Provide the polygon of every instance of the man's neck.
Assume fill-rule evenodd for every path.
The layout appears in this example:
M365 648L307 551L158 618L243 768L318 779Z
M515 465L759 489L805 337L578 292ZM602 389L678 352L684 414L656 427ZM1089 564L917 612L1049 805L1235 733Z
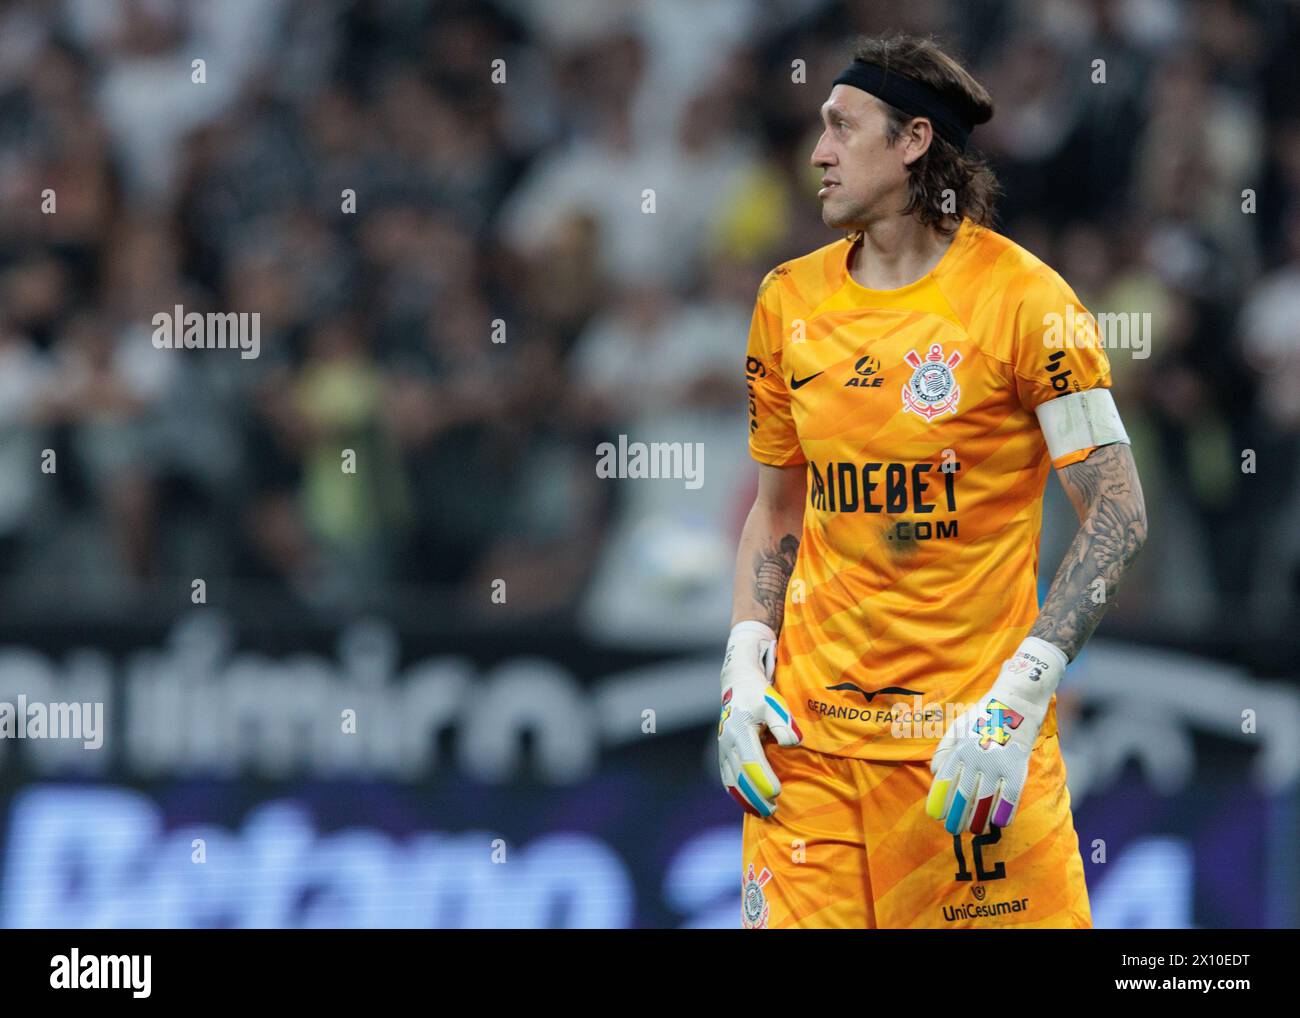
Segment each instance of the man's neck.
M874 223L860 230L861 240L852 250L849 261L849 272L853 279L865 288L876 290L890 290L902 288L920 279L934 269L950 246L956 234L945 235L910 216L900 216Z

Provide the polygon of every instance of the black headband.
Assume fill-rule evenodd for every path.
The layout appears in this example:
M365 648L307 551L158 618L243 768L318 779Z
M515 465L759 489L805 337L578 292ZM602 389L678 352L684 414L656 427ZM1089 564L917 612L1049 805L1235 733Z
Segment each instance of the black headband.
M852 64L835 79L834 84L847 84L872 94L884 102L911 116L922 116L930 119L936 132L963 152L974 125L934 88L879 65L855 59Z

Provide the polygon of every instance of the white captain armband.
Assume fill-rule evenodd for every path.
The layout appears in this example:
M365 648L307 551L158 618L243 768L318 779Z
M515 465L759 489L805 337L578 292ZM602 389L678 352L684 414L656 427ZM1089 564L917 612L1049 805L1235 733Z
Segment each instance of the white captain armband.
M1110 391L1104 387L1062 395L1043 403L1035 409L1053 463L1084 450L1115 443L1130 444Z

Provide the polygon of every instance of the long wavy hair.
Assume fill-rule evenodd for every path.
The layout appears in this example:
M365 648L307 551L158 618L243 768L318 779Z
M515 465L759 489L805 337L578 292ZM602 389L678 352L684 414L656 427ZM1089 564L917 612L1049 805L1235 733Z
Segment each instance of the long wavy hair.
M962 152L935 131L928 152L909 166L909 200L903 213L917 215L921 221L945 234L952 234L963 216L982 226L993 226L994 206L1001 187L985 158L969 150ZM989 122L995 109L988 91L954 58L943 51L933 39L901 33L888 36L863 38L856 43L854 59L869 61L930 86L956 107L975 125ZM882 101L887 113L886 141L891 147L914 117ZM953 194L952 211L944 210L946 192Z

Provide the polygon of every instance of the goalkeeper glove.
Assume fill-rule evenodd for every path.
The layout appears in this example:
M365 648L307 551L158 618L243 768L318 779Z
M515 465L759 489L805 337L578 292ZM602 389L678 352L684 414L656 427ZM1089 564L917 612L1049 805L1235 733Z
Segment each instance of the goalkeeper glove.
M1056 646L1034 637L1026 637L1012 658L1005 662L991 690L976 705L953 720L933 755L930 768L934 776L925 809L929 817L945 822L945 830L954 835L968 829L977 834L985 833L989 824L1004 828L1013 820L1028 773L1030 754L1055 690L1069 662L1065 654Z
M738 622L731 631L721 672L722 700L718 734L719 762L723 786L749 812L760 817L771 816L776 810L775 800L782 789L766 758L761 743L763 727L767 729L781 746L797 746L802 736L785 700L770 682L774 672L777 636L766 624L753 620Z

